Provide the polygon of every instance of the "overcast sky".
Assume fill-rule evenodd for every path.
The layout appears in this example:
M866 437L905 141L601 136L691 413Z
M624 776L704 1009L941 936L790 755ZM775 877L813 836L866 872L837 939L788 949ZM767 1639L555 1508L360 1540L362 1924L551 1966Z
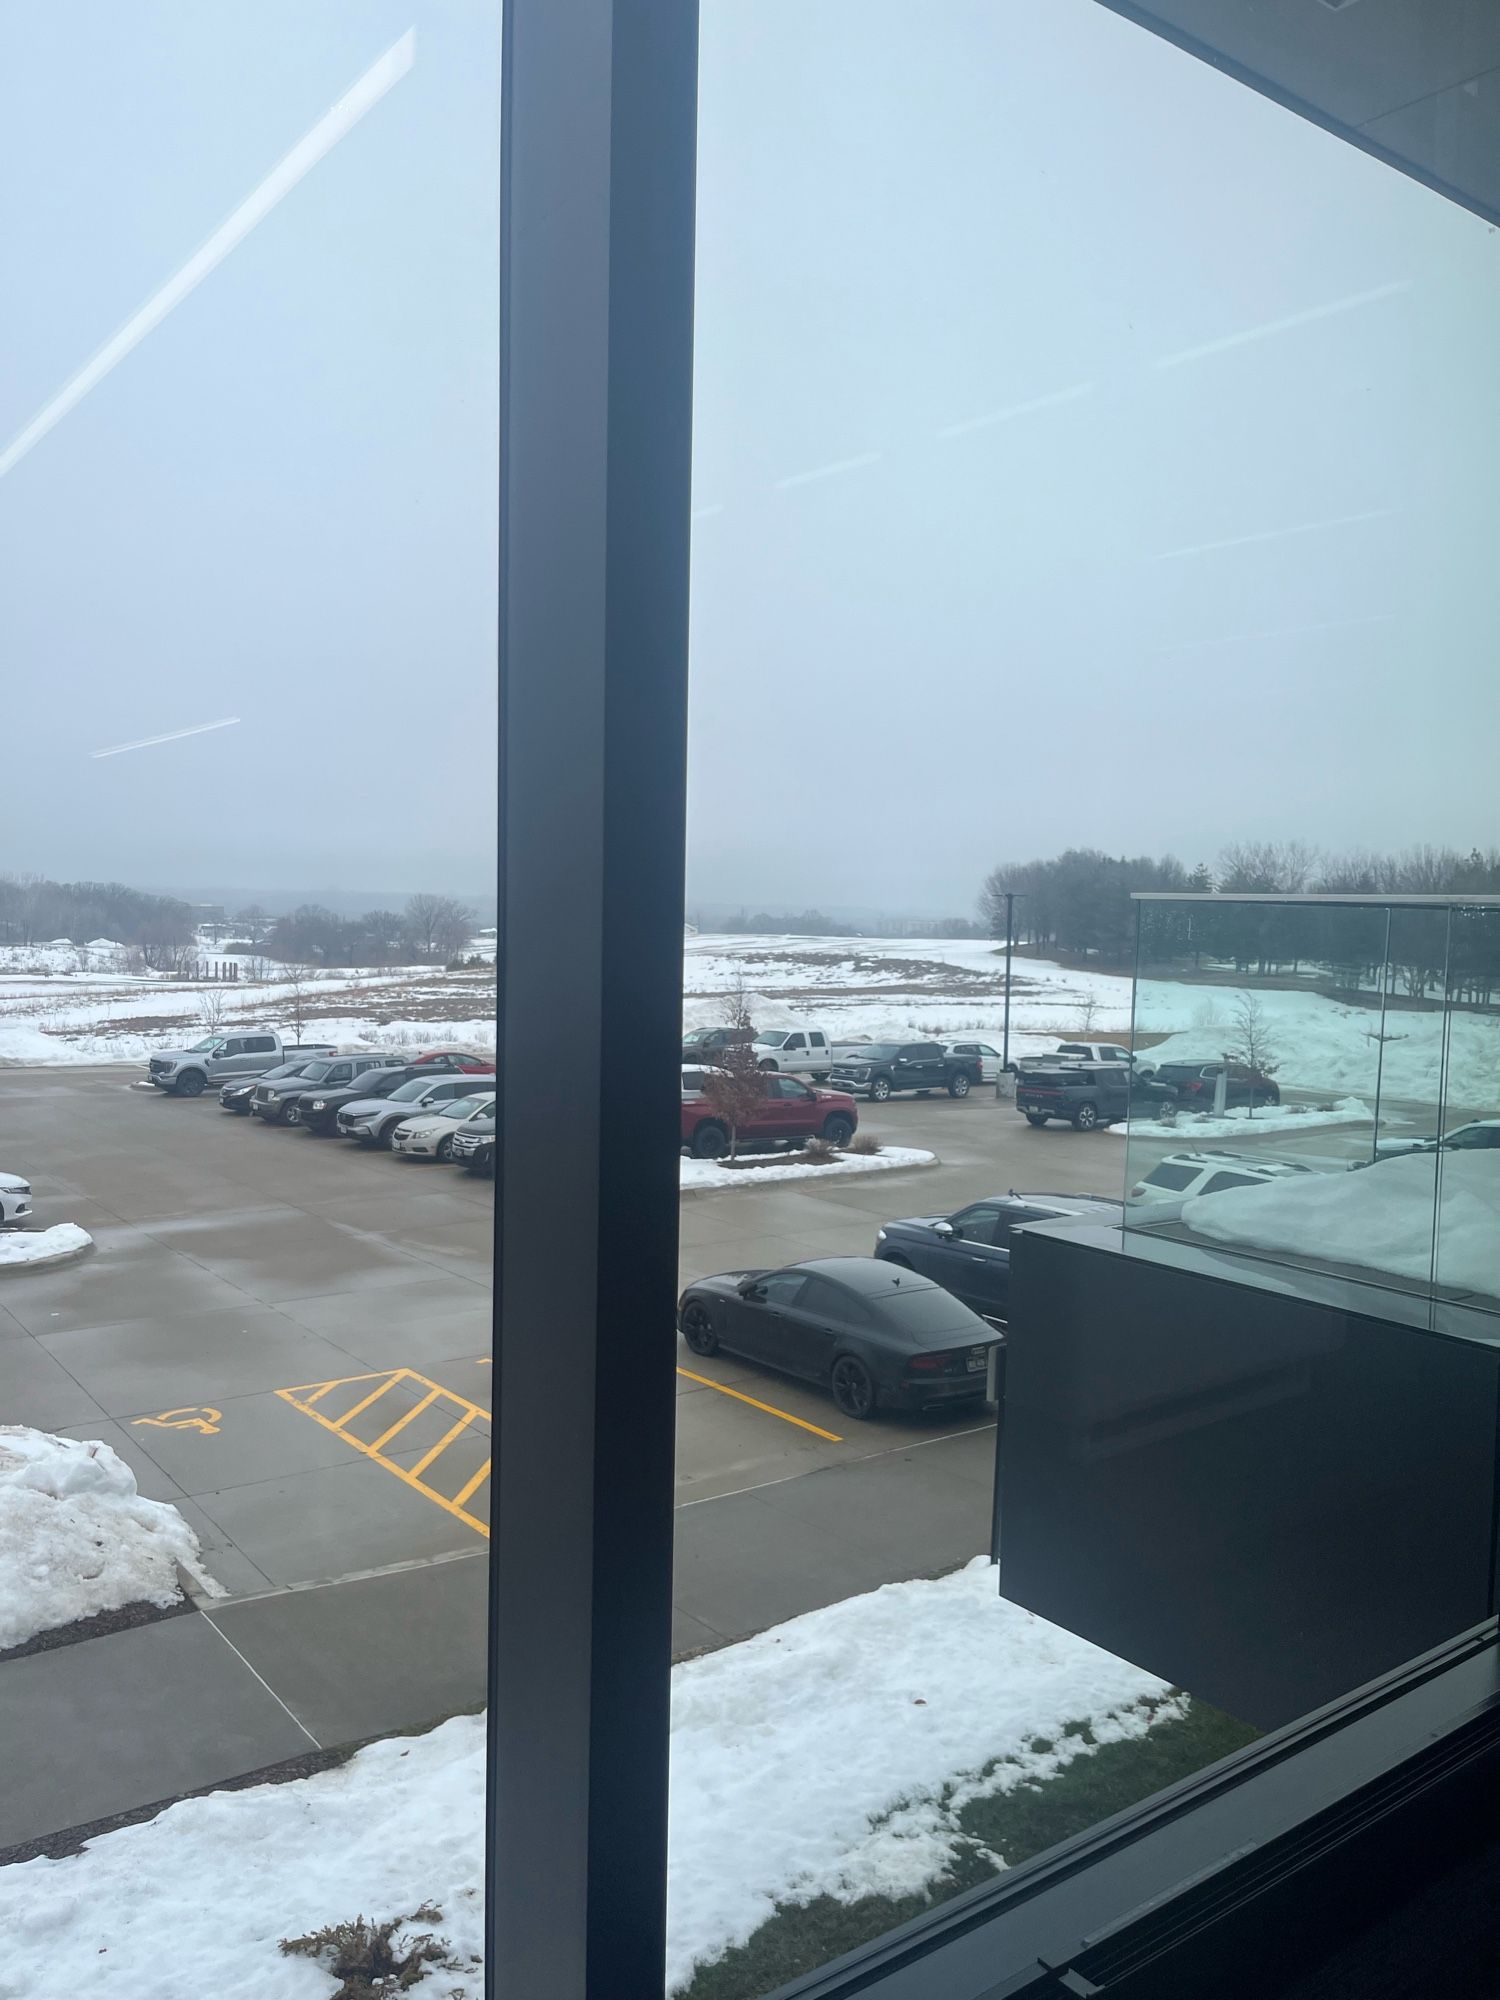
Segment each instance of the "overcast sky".
M1329 846L1494 840L1490 747L1499 699L1493 661L1497 239L1481 222L1085 1L704 0L700 156L690 898L965 911L990 864L1082 843L1210 857L1229 839L1294 834ZM62 0L12 15L0 102L0 453L40 415L57 420L0 474L0 637L5 753L0 866L155 883L484 888L492 877L497 16L473 0L210 8ZM71 408L52 399L411 27L416 38L249 232ZM234 725L100 758L95 751L234 717Z

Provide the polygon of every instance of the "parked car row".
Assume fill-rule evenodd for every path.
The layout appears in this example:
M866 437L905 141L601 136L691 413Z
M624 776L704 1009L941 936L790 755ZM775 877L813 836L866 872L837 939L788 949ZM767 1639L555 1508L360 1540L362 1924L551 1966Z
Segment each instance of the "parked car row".
M337 1135L371 1148L386 1148L404 1157L457 1162L476 1175L493 1173L495 1084L492 1057L466 1049L436 1049L418 1053L325 1050L318 1053L296 1052L289 1059L252 1076L231 1071L220 1086L219 1103L227 1113L322 1136ZM191 1088L178 1094L202 1094Z

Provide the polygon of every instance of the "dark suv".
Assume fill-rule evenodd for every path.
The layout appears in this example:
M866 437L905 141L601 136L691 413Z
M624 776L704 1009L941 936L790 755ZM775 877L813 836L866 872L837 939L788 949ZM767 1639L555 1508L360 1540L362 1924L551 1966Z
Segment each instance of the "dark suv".
M1067 1120L1079 1131L1123 1121L1132 1113L1150 1118L1177 1101L1177 1091L1168 1083L1142 1079L1126 1064L1088 1063L1068 1059L1056 1062L1026 1063L1017 1073L1015 1103L1030 1124L1039 1128L1054 1118Z
M940 1043L914 1042L905 1044L878 1043L842 1049L829 1069L829 1084L836 1089L882 1102L898 1091L913 1091L921 1095L944 1089L952 1098L964 1097L982 1078L982 1058L977 1055L950 1055Z
M1241 1062L1231 1060L1227 1062L1164 1062L1152 1071L1152 1081L1173 1088L1183 1110L1212 1111L1215 1105L1218 1080L1227 1070L1226 1108L1280 1104L1279 1088L1268 1075Z
M914 1217L891 1221L878 1230L874 1256L933 1279L974 1311L995 1323L1007 1318L1011 1250L1014 1232L1026 1224L1065 1217L1082 1217L1120 1228L1124 1205L1119 1199L1089 1195L1011 1193L978 1200L947 1216Z
M402 1084L415 1077L426 1078L440 1074L457 1072L458 1064L452 1057L440 1056L421 1061L392 1061L341 1084L305 1087L297 1102L298 1120L304 1129L318 1135L332 1135L335 1131L338 1112L346 1105L359 1099L387 1097Z

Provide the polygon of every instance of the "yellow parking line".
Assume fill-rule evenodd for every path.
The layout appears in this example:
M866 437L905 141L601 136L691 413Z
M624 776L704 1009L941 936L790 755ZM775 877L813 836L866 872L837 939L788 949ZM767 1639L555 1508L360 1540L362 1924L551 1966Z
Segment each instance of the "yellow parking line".
M716 1391L829 1441L844 1442L841 1436L732 1388L679 1366L675 1372L683 1378Z
M490 1475L490 1463L488 1458L454 1498L455 1506L462 1507L473 1495L479 1487Z
M349 1410L342 1413L336 1421L340 1427L346 1425L405 1378L409 1371L402 1370L394 1373Z
M370 1446L343 1431L339 1426L313 1409L305 1409L305 1413L358 1450L372 1459L428 1499L487 1538L490 1532L486 1523L468 1512L455 1501L451 1501L428 1486L405 1468L391 1460L377 1455Z
M427 1468L462 1432L473 1419L476 1413L476 1407L471 1407L423 1457L412 1470L414 1475L419 1477Z
M379 1452L409 1423L429 1407L443 1391L433 1387L423 1398L400 1417L370 1446L372 1451Z

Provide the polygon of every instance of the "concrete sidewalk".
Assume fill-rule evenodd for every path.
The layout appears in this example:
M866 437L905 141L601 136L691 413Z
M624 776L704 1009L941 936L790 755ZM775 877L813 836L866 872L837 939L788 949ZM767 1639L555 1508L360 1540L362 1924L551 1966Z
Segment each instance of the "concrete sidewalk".
M485 1702L487 1561L482 1547L471 1553L339 1581L248 1597L0 1664L0 1714L4 1717L6 1780L0 1788L0 1849L162 1802L305 1754L392 1732L419 1729ZM673 1656L720 1645L883 1583L954 1567L987 1548L994 1436L985 1429L905 1446L745 1491L696 1500L678 1509Z

